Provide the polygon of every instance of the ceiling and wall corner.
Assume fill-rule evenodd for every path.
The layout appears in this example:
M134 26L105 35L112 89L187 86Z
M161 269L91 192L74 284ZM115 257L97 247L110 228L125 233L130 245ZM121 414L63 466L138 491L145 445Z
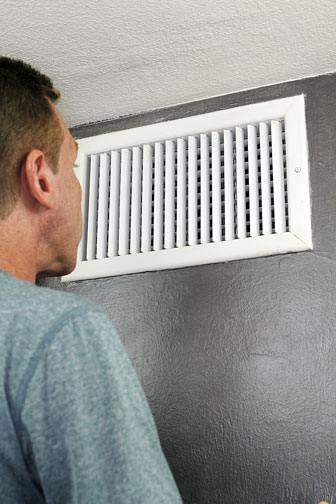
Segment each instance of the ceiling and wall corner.
M336 2L332 0L256 0L242 0L238 3L230 0L174 0L165 3L154 0L135 0L131 2L118 2L114 0L58 2L41 0L25 3L14 0L2 0L0 23L0 54L24 59L52 77L55 85L63 94L58 106L69 127L138 113L281 82L336 71Z

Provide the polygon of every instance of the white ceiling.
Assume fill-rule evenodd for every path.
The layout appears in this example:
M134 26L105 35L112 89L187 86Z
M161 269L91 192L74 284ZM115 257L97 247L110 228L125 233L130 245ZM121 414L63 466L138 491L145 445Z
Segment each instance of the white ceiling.
M0 31L0 54L23 59L51 77L55 85L63 94L58 106L69 127L80 124L118 117L279 82L336 71L336 0L186 0L117 0L52 0L1 0Z

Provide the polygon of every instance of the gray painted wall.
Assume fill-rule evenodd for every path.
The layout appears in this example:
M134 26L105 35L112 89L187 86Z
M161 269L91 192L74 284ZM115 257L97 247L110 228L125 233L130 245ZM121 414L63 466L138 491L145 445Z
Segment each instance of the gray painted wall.
M189 504L270 503L313 504L325 499L329 504L336 503L336 345L335 333L336 271L335 265L336 216L336 73L161 110L143 115L73 128L71 133L77 138L259 101L305 93L312 194L313 251L159 272L138 274L59 285L59 279L47 279L39 283L83 295L101 305L117 329L143 386L157 424L163 448L185 502Z

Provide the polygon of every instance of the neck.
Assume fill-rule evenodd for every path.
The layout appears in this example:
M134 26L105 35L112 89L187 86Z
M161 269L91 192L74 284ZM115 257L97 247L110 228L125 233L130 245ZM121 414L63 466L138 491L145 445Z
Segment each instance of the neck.
M15 212L5 219L0 220L0 268L10 274L20 279L35 283L37 272L37 266L36 259L37 255L38 239L37 229L21 215Z

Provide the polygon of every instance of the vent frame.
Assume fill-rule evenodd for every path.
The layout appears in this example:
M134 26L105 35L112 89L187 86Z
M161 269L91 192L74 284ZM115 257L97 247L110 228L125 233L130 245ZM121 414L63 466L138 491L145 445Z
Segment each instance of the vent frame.
M308 149L305 117L304 95L252 104L195 116L84 138L78 140L79 148L76 163L80 165L75 172L84 190L82 197L83 215L89 203L90 190L87 178L89 167L90 156L145 145L153 145L157 142L177 141L182 138L221 130L252 126L262 122L283 121L285 132L288 218L288 226L284 232L248 237L191 245L179 246L158 250L137 250L133 249L133 253L111 257L101 257L97 259L83 260L83 251L86 247L88 235L86 225L83 229L83 236L79 246L76 269L69 275L62 277L62 282L119 275L147 271L151 271L230 261L312 249L310 188L309 181ZM148 223L148 208L146 218Z

